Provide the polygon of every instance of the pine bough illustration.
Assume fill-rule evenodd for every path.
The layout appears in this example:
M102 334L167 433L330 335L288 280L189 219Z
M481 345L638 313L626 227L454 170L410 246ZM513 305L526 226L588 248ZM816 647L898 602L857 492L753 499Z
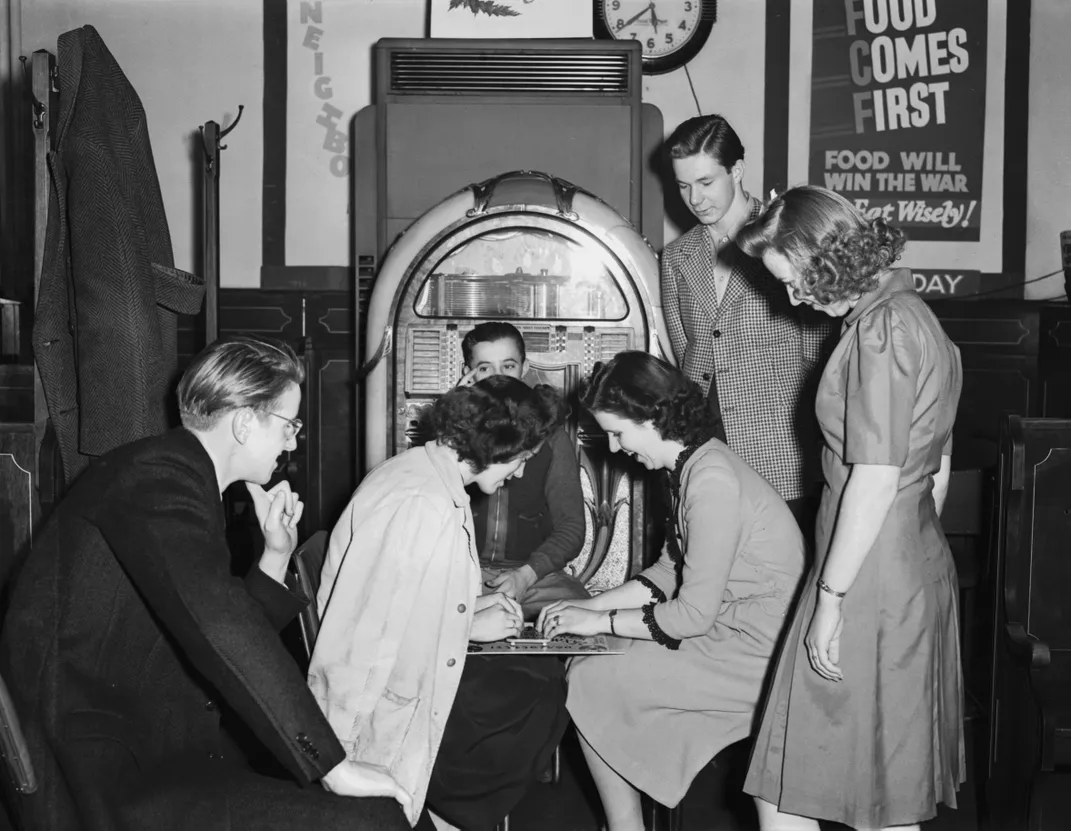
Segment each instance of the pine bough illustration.
M472 12L475 17L479 12L494 17L519 16L520 12L509 6L489 0L450 0L448 11L460 8L466 9Z

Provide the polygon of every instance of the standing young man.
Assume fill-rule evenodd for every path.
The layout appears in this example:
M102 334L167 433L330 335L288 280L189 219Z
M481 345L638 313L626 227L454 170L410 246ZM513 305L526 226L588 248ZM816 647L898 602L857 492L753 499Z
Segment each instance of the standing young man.
M708 392L708 400L720 426L719 437L771 483L789 505L810 541L819 479L817 453L819 443L813 415L815 386L824 343L833 333L833 326L792 306L782 286L770 276L760 261L744 256L733 243L738 230L760 212L761 202L744 191L744 147L730 124L719 114L688 119L676 128L667 141L667 151L681 196L699 224L665 247L661 260L661 295L673 351L682 370Z
M563 427L558 429L544 442L537 454L526 463L523 477L514 477L493 495L469 491L485 590L503 592L521 603L525 619L533 621L543 607L560 599L584 599L590 596L579 581L564 571L565 566L579 554L585 538L585 516L576 451ZM467 371L460 383L468 384L499 373L520 379L529 370L522 334L508 322L487 322L474 327L462 340L462 351Z

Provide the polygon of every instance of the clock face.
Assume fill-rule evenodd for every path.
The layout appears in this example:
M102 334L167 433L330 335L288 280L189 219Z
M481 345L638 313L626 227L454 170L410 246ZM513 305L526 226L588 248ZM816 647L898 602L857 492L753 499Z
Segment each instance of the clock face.
M644 60L661 58L671 55L684 47L699 30L703 0L602 0L603 19L606 27L615 39L634 39L641 43Z

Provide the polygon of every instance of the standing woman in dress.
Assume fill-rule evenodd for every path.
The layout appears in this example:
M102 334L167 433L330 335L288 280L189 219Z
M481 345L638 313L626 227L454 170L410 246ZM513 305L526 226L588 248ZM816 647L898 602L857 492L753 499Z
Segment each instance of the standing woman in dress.
M756 798L762 831L817 830L817 819L837 821L859 829L914 827L935 815L939 801L955 808L956 793L965 776L956 572L939 519L949 480L952 430L961 389L961 356L926 303L915 293L910 270L891 268L905 246L902 233L881 219L868 220L844 198L823 188L804 186L787 190L739 234L738 244L786 285L791 299L844 319L841 338L824 372L815 406L824 438L823 467L826 483L819 512L815 572L806 584L778 664L751 759L745 790Z

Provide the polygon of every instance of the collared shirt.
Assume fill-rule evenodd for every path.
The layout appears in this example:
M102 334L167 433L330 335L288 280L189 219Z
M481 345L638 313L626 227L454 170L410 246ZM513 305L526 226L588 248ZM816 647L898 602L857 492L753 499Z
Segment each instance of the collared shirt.
M383 766L413 798L412 823L422 810L432 769L463 670L480 578L469 502L453 453L434 441L387 460L372 471L361 484L331 534L317 600L322 625L309 666L308 683L350 759Z

